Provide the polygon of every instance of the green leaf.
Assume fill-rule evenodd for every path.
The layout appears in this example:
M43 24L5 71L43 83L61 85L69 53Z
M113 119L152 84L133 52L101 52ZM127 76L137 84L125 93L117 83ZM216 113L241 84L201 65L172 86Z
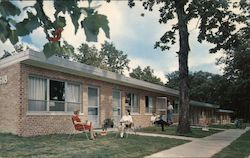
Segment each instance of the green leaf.
M64 17L60 16L59 17L58 16L53 24L55 29L60 28L62 28L66 26L66 21Z
M68 57L73 55L74 51L74 47L66 42L67 41L64 41L64 45L61 49L61 52L62 56Z
M28 12L27 15L28 13L28 18L23 20L22 22L16 24L17 34L19 36L24 36L30 34L34 30L40 26L41 26L41 25L38 20L37 17L32 14L33 13Z
M81 23L82 27L83 27L85 32L87 42L88 41L97 42L97 37L99 33L99 29L102 28L104 32L106 37L109 38L110 38L109 28L108 23L107 16L95 13L94 15L91 15L85 18Z
M64 15L66 12L66 10L69 14L71 18L73 24L75 28L75 33L76 33L79 27L79 25L78 21L81 15L81 10L78 6L77 4L77 0L55 0L54 2L54 6L56 10L56 11L54 15L56 19L58 15L61 12L63 12Z
M59 51L61 51L60 44L59 42L48 42L50 43L46 43L43 47L44 47L43 49L44 55L45 53L46 58L48 58L54 55L62 53Z
M0 13L5 19L7 16L11 16L20 15L21 12L19 8L12 4L11 2L7 1L1 1L0 4Z
M75 34L76 34L79 27L79 25L78 21L81 15L81 10L79 8L75 8L77 9L74 9L72 14L70 14L71 19L73 24L75 28Z
M8 24L9 23L5 22L7 21L1 18L0 19L0 39L3 43L8 39L8 35L10 31Z
M18 42L18 38L17 34L15 30L11 30L9 37L11 43L14 45Z
M64 40L64 44L61 48L60 43L61 42L50 42L45 44L44 47L43 51L46 57L47 58L52 57L50 56L56 55L60 57L62 57L69 58L74 52L74 47L70 45L65 41Z

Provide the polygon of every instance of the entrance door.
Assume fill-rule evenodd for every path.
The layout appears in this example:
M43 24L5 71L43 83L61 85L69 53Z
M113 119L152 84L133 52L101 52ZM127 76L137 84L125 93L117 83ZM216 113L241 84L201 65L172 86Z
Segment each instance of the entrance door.
M165 120L166 122L167 117L166 113L167 115L167 98L165 97L157 97L156 110L156 111L158 114L162 114L163 120Z
M99 126L99 89L95 87L88 87L88 117L89 121L90 121L94 124L94 128L100 127Z
M111 112L113 112L113 116L114 124L117 125L118 125L121 118L121 92L118 90L113 90L112 95L112 107L113 111Z

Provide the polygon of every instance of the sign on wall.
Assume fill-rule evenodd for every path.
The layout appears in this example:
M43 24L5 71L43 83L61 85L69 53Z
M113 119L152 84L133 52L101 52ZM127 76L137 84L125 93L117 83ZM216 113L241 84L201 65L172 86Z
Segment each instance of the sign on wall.
M0 76L0 85L5 84L7 84L7 75L2 75L4 76Z

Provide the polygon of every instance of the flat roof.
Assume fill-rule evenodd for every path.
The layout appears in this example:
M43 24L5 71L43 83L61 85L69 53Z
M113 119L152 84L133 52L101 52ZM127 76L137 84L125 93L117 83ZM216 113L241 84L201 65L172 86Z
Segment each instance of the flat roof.
M219 108L219 105L212 104L208 103L201 102L192 100L190 100L190 105L193 106L201 107L212 108Z
M17 63L22 63L33 66L61 72L70 74L94 79L125 86L141 89L154 92L172 96L179 97L179 91L163 86L136 79L132 78L116 73L105 70L88 65L72 61L58 57L54 56L47 58L45 57L44 53L33 51L35 50L28 49L28 50L0 60L0 68L4 68ZM219 108L219 105L215 105L207 103L195 101L191 100L189 105L194 106L212 108Z
M34 51L29 49L25 51L9 57L0 60L0 68L3 68L14 64L19 62L37 67L58 71L79 76L81 76L108 82L135 88L151 91L167 95L179 97L179 91L159 85L140 80L132 78L116 73L105 70L88 65L72 61L65 59L59 57L53 56L47 59L44 54L44 53Z
M219 109L218 108L217 112L224 113L233 113L235 112L231 110Z

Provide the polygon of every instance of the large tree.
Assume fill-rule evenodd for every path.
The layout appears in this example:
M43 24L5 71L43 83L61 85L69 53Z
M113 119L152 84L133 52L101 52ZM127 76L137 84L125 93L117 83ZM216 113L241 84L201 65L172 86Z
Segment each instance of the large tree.
M94 46L90 46L86 43L82 43L80 47L78 49L78 53L76 53L73 55L73 59L78 62L83 63L89 65L95 66L96 67L100 67L101 64L103 59L100 55L99 50L93 45Z
M43 51L46 56L49 57L53 55L64 56L68 57L68 55L73 53L74 51L73 47L66 42L68 41L62 41L61 36L63 29L66 25L66 20L65 18L66 14L69 14L76 34L80 27L83 28L86 36L86 41L96 42L99 33L99 29L103 30L107 38L109 38L109 30L108 21L106 16L98 13L95 9L95 7L91 7L92 0L88 0L88 7L79 7L80 0L54 0L53 2L55 10L54 16L55 20L53 22L51 19L44 11L44 0L36 0L33 6L26 7L21 10L14 1L0 0L0 40L4 43L9 39L12 44L14 45L19 41L19 37L23 37L28 35L38 28L42 27L48 41L44 46ZM27 14L27 17L20 21L18 21L16 17L22 13ZM83 19L80 18L84 15ZM79 20L80 22L81 25L79 25Z
M155 4L160 6L159 10L160 14L159 22L163 24L167 23L171 20L175 20L177 21L175 25L172 25L171 29L166 31L165 33L155 45L156 49L158 47L165 50L170 48L169 44L174 44L176 41L176 33L178 33L179 45L179 51L175 52L178 54L179 62L179 72L180 83L179 87L180 95L179 103L180 107L179 123L178 125L177 132L182 133L186 133L191 131L190 127L189 106L189 93L188 70L188 55L190 50L189 39L189 35L188 24L191 20L195 19L199 19L199 23L197 23L199 31L199 34L197 38L199 42L206 41L214 44L216 46L209 51L216 52L221 49L226 49L231 46L232 39L234 38L233 32L235 31L237 22L245 21L245 17L239 16L231 11L230 5L231 3L227 0L142 0L142 4L146 10L152 11ZM135 5L134 0L129 0L129 6L132 7ZM245 0L241 0L241 4L247 3ZM237 3L234 3L234 7L238 7L240 9Z
M130 61L127 57L129 56L122 51L117 49L113 43L108 43L110 42L105 41L102 45L100 52L100 54L103 59L102 63L101 68L106 69L110 71L118 73L123 74L124 70L129 70L129 66L128 65Z
M221 75L209 73L210 72L197 71L199 72L189 72L190 93L190 99L208 103L217 104L221 106L227 105L230 101L230 93L229 93L231 88L230 81L225 77ZM179 75L179 71L176 71L166 75L166 76L168 80L166 86L174 89L178 89L179 81L180 83ZM226 107L231 109L229 106Z
M127 57L127 55L126 53L125 55L123 51L117 49L113 43L110 43L106 41L102 44L100 51L94 46L89 46L88 44L84 43L78 48L78 53L74 55L73 56L73 57L75 61L101 68L103 69L122 74L126 69L129 70L129 66L128 65L130 61Z
M235 109L237 117L247 119L250 123L250 95L249 91L250 87L250 3L249 1L248 5L244 5L242 6L245 10L248 15L248 19L245 27L244 27L237 32L238 36L235 38L234 42L231 47L227 49L224 53L225 56L219 59L218 63L224 65L224 76L229 80L231 84L230 93L231 94L230 101L229 105Z
M156 84L163 85L163 81L162 83L161 79L154 75L154 70L150 68L150 66L145 67L143 70L142 70L140 66L136 67L138 68L132 69L132 72L130 73L129 74L130 77L135 78L141 80L142 80Z

